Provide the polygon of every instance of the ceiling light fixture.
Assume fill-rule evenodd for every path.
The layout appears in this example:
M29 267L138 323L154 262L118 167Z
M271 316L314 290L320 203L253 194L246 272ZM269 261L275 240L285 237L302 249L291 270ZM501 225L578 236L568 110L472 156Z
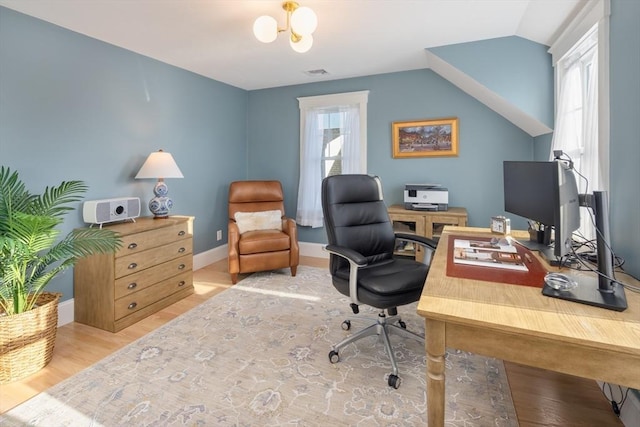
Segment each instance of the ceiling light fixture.
M279 27L275 18L265 15L256 19L253 26L253 31L256 38L263 43L272 43L280 32L290 31L291 35L289 39L290 44L293 50L299 53L305 53L313 46L313 38L312 33L316 30L318 21L315 13L310 7L300 7L298 3L293 1L285 1L281 6L287 12L286 21L286 26L283 28Z

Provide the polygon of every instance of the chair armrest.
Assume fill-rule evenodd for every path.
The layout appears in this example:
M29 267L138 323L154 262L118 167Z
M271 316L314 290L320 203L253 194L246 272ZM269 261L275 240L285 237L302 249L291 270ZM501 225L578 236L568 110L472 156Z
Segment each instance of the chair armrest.
M430 265L431 260L437 246L437 241L421 236L415 234L403 233L395 233L395 237L400 240L404 240L416 243L423 247L425 251L424 264Z
M282 229L287 235L297 234L297 225L294 219L286 217L282 217Z
M339 256L346 259L350 264L354 264L358 267L362 267L367 265L368 263L366 259L363 255L356 251L349 248L339 246L335 245L326 245L323 249L326 251Z
M299 263L299 246L297 232L297 226L296 222L293 218L283 217L282 222L283 232L290 237L290 262L291 266L297 266Z
M418 243L426 247L427 246L432 249L436 249L437 245L436 241L425 237L414 234L404 233L395 233L396 238L398 239L410 241Z
M235 221L229 219L228 226L228 268L230 273L239 273L239 259L238 244L240 235L238 227Z
M357 296L357 283L358 271L359 269L368 265L367 259L363 255L356 251L351 249L335 245L328 245L322 248L323 250L341 257L347 260L350 264L349 277L349 296L352 302L352 308L355 314L357 312L353 305L357 306L361 304Z

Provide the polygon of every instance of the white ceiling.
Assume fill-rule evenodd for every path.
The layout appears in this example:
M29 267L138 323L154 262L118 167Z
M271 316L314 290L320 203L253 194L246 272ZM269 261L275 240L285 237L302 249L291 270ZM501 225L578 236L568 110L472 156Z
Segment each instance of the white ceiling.
M296 53L289 47L287 38L283 33L272 44L261 44L252 34L253 21L259 16L266 14L274 16L282 27L286 18L280 0L0 0L1 5L103 41L228 84L249 90L423 68L427 66L424 48L516 35L548 46L557 37L558 29L580 9L586 0L299 0L300 5L313 8L318 17L318 29L314 34L314 46L305 54ZM304 71L325 69L330 74L322 76L308 76Z

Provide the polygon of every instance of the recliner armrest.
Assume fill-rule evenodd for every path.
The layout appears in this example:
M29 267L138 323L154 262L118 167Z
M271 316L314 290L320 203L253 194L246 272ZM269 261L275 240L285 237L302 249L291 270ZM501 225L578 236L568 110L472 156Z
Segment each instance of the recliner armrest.
M233 274L237 274L240 268L239 261L239 252L238 248L239 240L240 235L238 227L235 221L229 219L228 224L228 267L229 273Z
M299 263L299 247L297 231L297 223L293 218L283 217L282 220L283 232L290 237L290 260L291 266L295 268Z

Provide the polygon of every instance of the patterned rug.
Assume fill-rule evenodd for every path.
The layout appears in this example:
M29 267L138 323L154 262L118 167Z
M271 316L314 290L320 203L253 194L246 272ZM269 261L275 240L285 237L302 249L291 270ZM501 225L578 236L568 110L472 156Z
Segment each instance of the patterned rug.
M297 277L292 278L287 270L257 273L83 371L0 416L0 425L84 426L426 426L426 374L424 345L418 342L391 336L403 383L398 390L388 387L386 378L391 370L383 345L376 337L366 338L343 349L339 363L331 364L328 359L329 347L350 333L341 329L342 320L352 316L347 300L333 288L326 269L300 266ZM446 357L446 426L518 426L502 361L450 349ZM409 329L423 333L423 322L413 305L399 309ZM359 330L365 323L353 320L353 330Z

